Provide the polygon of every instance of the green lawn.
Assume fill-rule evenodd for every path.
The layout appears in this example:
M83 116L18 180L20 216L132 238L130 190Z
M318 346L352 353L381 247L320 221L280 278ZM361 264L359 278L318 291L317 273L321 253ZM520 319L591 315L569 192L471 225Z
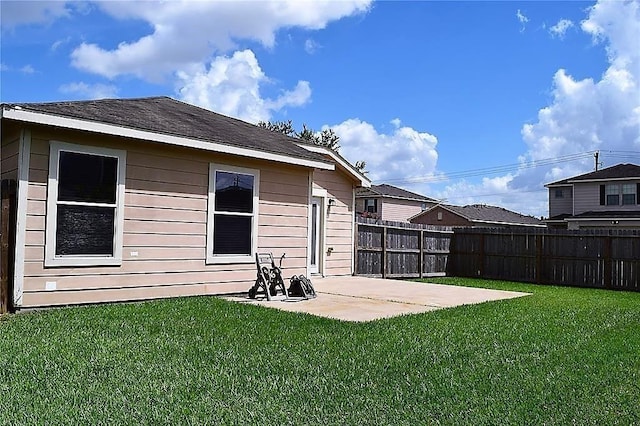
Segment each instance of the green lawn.
M640 293L633 293L440 278L438 282L531 292L532 296L365 323L347 323L202 297L58 309L14 315L0 319L0 424L312 424L316 425L527 424L627 425L640 423Z

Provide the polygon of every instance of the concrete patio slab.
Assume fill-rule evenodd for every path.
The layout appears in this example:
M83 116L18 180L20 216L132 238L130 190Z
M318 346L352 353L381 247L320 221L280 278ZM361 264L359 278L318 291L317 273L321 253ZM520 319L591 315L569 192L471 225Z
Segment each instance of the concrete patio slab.
M284 297L278 297L271 301L262 298L250 299L246 297L227 297L228 300L254 304L294 312L303 312L319 316L349 321L368 321L402 315L420 313L442 308L513 298L529 295L525 293L435 284L416 283L407 281L348 276L317 278L312 279L318 298L307 300L294 299L284 300Z

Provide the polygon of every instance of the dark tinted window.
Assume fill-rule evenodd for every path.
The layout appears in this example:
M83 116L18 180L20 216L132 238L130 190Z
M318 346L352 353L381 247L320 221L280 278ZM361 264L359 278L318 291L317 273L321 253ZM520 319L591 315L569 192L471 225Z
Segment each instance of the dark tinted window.
M251 233L252 227L251 223L252 219L250 216L238 216L232 215L216 214L214 218L214 241L213 254L224 254L251 255Z
M253 199L254 177L250 175L236 173L216 171L215 180L215 211L220 212L230 212L253 213Z
M57 212L56 255L114 255L114 230L115 208L111 207L79 206L75 205L58 205Z
M61 151L59 159L58 192L58 200L97 203L115 203L116 197L117 168L118 164L117 158L64 151Z

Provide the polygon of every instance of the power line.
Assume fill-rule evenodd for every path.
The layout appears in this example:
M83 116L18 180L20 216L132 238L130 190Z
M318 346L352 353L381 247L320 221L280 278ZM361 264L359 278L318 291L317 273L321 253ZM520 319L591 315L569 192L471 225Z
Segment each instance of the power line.
M572 154L550 158L531 161L523 163L515 163L504 165L454 172L431 175L385 179L385 183L435 183L458 179L495 174L534 168L590 158L596 151L588 151L588 152Z

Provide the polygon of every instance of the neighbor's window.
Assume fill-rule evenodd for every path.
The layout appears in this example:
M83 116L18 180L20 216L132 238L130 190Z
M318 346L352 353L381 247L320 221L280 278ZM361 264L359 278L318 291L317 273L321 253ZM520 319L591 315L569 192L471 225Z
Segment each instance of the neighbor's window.
M377 199L365 199L365 211L369 213L377 213Z
M636 205L636 184L622 184L622 205Z
M605 189L606 197L606 205L619 205L620 203L619 185L615 184L616 185L606 185Z
M207 262L252 262L257 243L257 220L259 171L248 169L211 164L210 169L208 211Z
M52 141L50 145L50 158L48 196L46 250L45 266L80 266L120 264L122 256L123 203L124 195L124 178L126 153L122 151L76 145Z

